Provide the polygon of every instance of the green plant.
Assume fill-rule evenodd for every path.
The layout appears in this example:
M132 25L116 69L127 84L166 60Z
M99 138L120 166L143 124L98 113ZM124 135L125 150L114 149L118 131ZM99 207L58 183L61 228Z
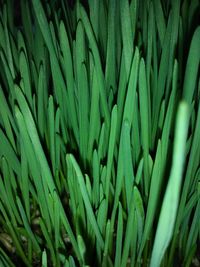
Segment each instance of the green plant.
M200 30L198 18L200 7L198 0L190 1L125 0L121 1L109 0L95 1L89 0L83 5L78 1L72 6L66 1L51 1L43 3L39 0L21 0L21 17L17 18L13 0L3 2L0 17L0 243L0 266L73 266L111 266L115 267L136 266L190 266L195 261L199 263L197 251L199 242L200 222L200 86L199 72L200 52Z

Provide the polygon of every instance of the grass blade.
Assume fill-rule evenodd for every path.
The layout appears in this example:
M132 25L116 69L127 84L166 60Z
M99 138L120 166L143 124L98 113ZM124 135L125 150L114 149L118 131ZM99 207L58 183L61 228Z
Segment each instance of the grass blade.
M160 266L161 261L163 256L172 236L176 215L177 210L180 191L181 180L183 171L183 166L185 158L184 156L185 152L185 147L187 136L189 122L188 105L183 101L180 105L177 116L177 120L175 138L173 158L171 173L165 194L162 206L155 238L151 260L150 266L155 267ZM170 200L173 199L173 201Z

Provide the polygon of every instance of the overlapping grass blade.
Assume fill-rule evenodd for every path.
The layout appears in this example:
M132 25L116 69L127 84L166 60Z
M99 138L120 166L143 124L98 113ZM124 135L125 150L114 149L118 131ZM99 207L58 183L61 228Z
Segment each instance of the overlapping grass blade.
M100 190L99 186L100 178L100 172L99 159L98 154L96 150L94 150L93 155L93 161L92 168L93 178L92 195L92 202L95 208L97 208L99 204L100 198Z
M94 143L97 142L98 142L99 130L100 121L100 117L99 112L100 114L99 105L99 86L97 80L96 68L94 67L93 77L91 93L91 107L90 111L89 128L88 147L88 160L92 160L91 159Z
M148 98L148 93L146 75L146 71L145 64L143 59L142 58L140 62L139 75L139 98L140 106L141 126L141 138L144 156L144 187L145 195L148 196L149 187L150 181L149 162L148 158L149 150L149 127L151 127L151 125L149 125L149 116L148 112L149 112L148 106L149 106L148 102L149 96Z
M16 106L16 113L17 123L18 121L21 137L21 142L22 150L24 146L26 156L29 160L28 165L29 163L29 169L32 176L33 177L41 178L41 176L39 168L39 163L34 152L33 148L31 144L31 141L26 128L25 124L24 119L19 109ZM44 192L44 190L41 179L34 179L34 183L37 189L38 199L40 200L39 204L40 204L41 213L47 220L47 224L49 232L51 230L51 226L49 214L45 197Z
M128 120L126 120L123 122L122 129L122 133L123 151L124 159L123 170L125 181L124 180L126 195L127 209L129 212L130 208L131 202L132 189L134 182L134 176L132 162L131 148L130 137L130 126Z
M87 75L86 66L85 42L85 36L83 26L81 22L79 22L77 27L76 36L76 64L77 80L78 102L78 111L79 133L79 142L80 152L81 156L84 161L84 165L85 163L87 154L88 138L87 130L89 126L88 116L89 106L89 92Z
M27 59L24 52L22 51L21 50L19 57L19 63L21 75L22 78L25 91L26 92L24 92L28 100L28 102L31 108L33 108L32 95L31 86L30 75L29 68L28 64Z
M114 266L116 267L120 267L121 265L121 257L122 251L123 247L122 249L123 232L123 220L122 207L120 202L119 201L118 216L117 232L116 243L115 257Z
M199 29L198 22L199 4L197 0L153 1L128 0L122 1L107 0L97 1L57 1L23 0L18 3L12 1L4 1L0 14L0 173L0 240L2 247L0 251L0 265L9 266L9 257L17 266L21 263L28 267L36 264L43 265L78 267L100 266L131 267L149 265L151 259L151 266L172 266L176 264L187 266L198 262L199 216L200 109L199 50ZM181 98L188 104L180 103L182 107L188 105L188 110L181 120L186 128L174 131L176 114ZM190 135L186 138L187 127ZM18 14L18 4L22 14ZM180 159L175 157L181 152ZM182 171L185 179L181 179ZM183 164L184 157L188 160ZM171 176L169 172L172 164ZM174 201L169 197L173 195Z
M8 26L8 20L7 7L5 3L3 6L3 20L5 36L6 46L6 51L5 51L7 58L8 63L11 74L13 79L15 78L15 70L14 65L12 52L10 40L10 36Z
M43 151L41 145L35 125L32 116L25 100L19 88L16 88L19 105L22 110L23 115L26 128L27 128L28 133L33 145L35 154L38 161L40 165L41 171L49 190L52 195L55 190L56 190L55 185L53 181L52 175L46 159ZM75 250L77 254L78 257L79 255L77 248L77 244L76 242L70 226L63 209L61 208L61 214L60 214L62 222L63 222L69 234ZM49 211L51 214L51 210L49 206ZM64 223L63 221L64 219L65 221Z
M27 232L29 237L33 243L34 246L38 254L41 250L40 247L36 238L31 229L28 221L23 207L19 197L17 195L16 200L23 222L24 224L24 226Z
M20 164L16 154L12 146L2 130L0 128L0 147L1 145L0 155L1 157L4 156L8 162L12 162L12 168L15 172L15 173L19 175L20 173Z
M150 188L149 197L146 214L144 230L142 239L138 256L140 258L144 247L146 242L149 238L150 230L152 226L154 216L157 203L158 195L160 190L161 176L162 153L161 147L161 143L159 140L158 143L155 160L152 172L152 175Z
M153 90L152 105L153 105L152 110L152 115L153 119L152 124L152 135L153 143L155 142L157 127L161 103L163 96L165 92L165 89L167 78L169 59L170 45L172 26L172 20L170 16L169 19L166 31L163 47L162 52L159 69L158 76L158 78L155 90Z
M98 50L96 41L92 31L90 23L85 10L81 5L80 7L81 17L82 19L86 34L88 38L92 52L92 53L94 57L95 64L97 71L97 80L99 85L100 91L100 101L103 113L105 118L105 122L108 128L110 124L110 119L108 106L106 98L105 84L105 80L104 80L101 62L99 52Z
M157 27L160 41L161 45L161 47L164 43L164 38L166 30L166 25L164 16L163 12L162 5L161 1L158 1L154 0L153 3L155 11L155 15Z
M116 137L117 119L117 106L116 104L113 108L111 116L111 120L110 135L109 140L108 155L107 162L106 175L105 180L106 178L105 191L105 195L107 204L107 208L108 208L110 196L110 188L111 176L112 164L113 166L114 150L116 141ZM107 211L105 212L107 213ZM107 218L107 214L106 215Z
M135 190L137 190L135 186L134 189L132 191L131 201L132 205L130 206L130 210L128 214L127 223L125 232L124 243L122 254L121 263L121 267L125 267L126 266L129 254L130 246L131 246L131 242L133 242L135 241L131 238L135 236L133 234L134 228L131 226L133 226L135 215L136 217L135 207L136 207L134 202L135 196Z
M99 40L99 26L100 28L99 21L99 5L100 5L99 1L95 1L89 0L90 16L90 18L91 22L95 37L96 37L96 40Z
M106 228L105 241L104 250L103 254L102 267L110 266L108 262L109 245L111 236L110 227L110 220L108 220L107 223Z
M186 251L185 260L184 258L185 262L189 256L191 249L191 247L195 246L198 242L199 228L200 212L199 213L200 207L200 201L198 200L195 211L193 219L190 230L186 246Z
M34 40L33 33L33 28L31 15L29 2L26 0L22 2L21 5L22 22L24 26L24 33L26 37L28 49L28 53L30 56L32 49L33 51L33 45L34 43L33 38Z
M1 107L0 111L1 117L5 130L7 137L13 148L16 153L16 145L14 140L14 136L13 133L12 128L14 129L15 133L17 132L16 127L15 121L14 121L12 116L11 111L6 100L4 93L1 87L0 85L0 97Z
M3 250L4 249L0 248L0 258L1 256L0 263L3 265L1 266L10 267L14 267L15 266L13 262L11 260Z
M106 86L106 90L110 90L110 88L113 88L115 93L116 91L116 58L115 39L116 41L115 32L115 15L116 5L115 1L111 0L109 3L108 14L108 33L107 48L106 63L105 78Z
M26 265L26 266L30 267L31 265L24 252L23 248L19 239L19 235L17 231L16 226L14 226L8 217L4 208L2 205L1 201L0 204L1 211L5 219L5 221L6 227L12 239L14 245L16 249L18 256L19 254L21 258Z
M79 167L76 161L72 155L68 155L67 157L67 161L69 160L71 163L76 173L82 196L84 203L86 207L86 210L88 214L89 219L95 233L97 239L101 248L103 249L104 247L104 242L98 226L97 223L96 219L91 206L88 195L84 180L83 176Z
M45 224L41 218L40 221L39 221L41 229L46 241L47 245L47 246L49 249L51 253L51 258L54 266L56 266L56 257L54 247L52 242L51 237L50 237L45 225ZM58 264L57 266L59 266Z
M200 145L198 137L200 133L199 134L200 128L200 107L199 107L196 121L196 125L194 133L192 145L189 158L187 169L183 186L182 193L180 200L180 203L178 208L177 217L175 225L175 231L174 229L175 234L173 238L170 254L170 260L171 262L174 251L174 248L176 244L177 240L177 236L180 225L183 218L184 211L186 202L187 196L189 193L189 189L191 182L191 177L194 177L194 173L196 172L199 162L200 154L199 149Z
M200 54L199 49L200 49L198 45L200 38L200 27L199 27L195 30L190 47L187 63L185 72L183 90L183 96L184 100L188 102L190 105L192 102L193 96L194 94L195 86L197 78L198 69L200 60Z
M78 139L78 133L77 114L75 102L74 93L74 86L73 67L72 58L69 40L65 27L63 22L61 20L60 27L60 42L61 50L63 54L64 66L65 67L64 71L67 87L69 100L69 104L71 113L71 119L70 117L72 128L73 128L76 139L77 141Z
M132 32L130 12L129 1L125 0L120 2L121 21L122 32L123 48L123 55L125 60L126 78L128 81L131 66L133 51L133 32Z
M134 108L133 104L135 101L136 88L138 80L138 76L139 60L139 51L136 47L131 69L129 84L126 98L125 105L123 113L123 122L126 118L127 119L131 127L132 124Z

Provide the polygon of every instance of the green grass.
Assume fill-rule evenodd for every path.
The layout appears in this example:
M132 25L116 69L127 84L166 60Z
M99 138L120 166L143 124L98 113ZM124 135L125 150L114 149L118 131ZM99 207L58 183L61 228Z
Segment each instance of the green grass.
M24 0L20 1L20 17L14 0L3 0L0 12L0 266L10 267L15 266L96 267L147 267L200 266L199 250L200 246L200 168L200 28L199 24L200 6L198 0L190 1L123 0L81 1L77 1L72 6L66 1L56 1Z

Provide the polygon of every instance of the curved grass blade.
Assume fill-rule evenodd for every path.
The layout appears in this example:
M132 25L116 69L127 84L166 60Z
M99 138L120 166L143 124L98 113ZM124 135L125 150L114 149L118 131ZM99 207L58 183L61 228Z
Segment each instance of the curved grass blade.
M188 127L189 123L189 112L187 104L184 102L182 102L179 107L177 117L173 156L172 167L170 175L161 210L157 229L154 244L152 253L150 266L155 267L160 266L161 261L169 243L172 236L177 210L179 198L181 182L184 165L185 155L185 146L187 138Z
M177 237L179 230L182 219L183 221L183 216L185 208L187 197L189 194L190 185L192 181L191 182L191 177L195 177L195 173L198 168L199 164L200 152L200 144L199 140L200 130L200 107L199 105L198 110L196 122L196 126L194 132L193 138L192 145L188 162L185 178L183 186L182 193L178 210L176 223L174 232L175 232L172 242L169 262L171 262L173 253L174 253L175 248L177 240Z

